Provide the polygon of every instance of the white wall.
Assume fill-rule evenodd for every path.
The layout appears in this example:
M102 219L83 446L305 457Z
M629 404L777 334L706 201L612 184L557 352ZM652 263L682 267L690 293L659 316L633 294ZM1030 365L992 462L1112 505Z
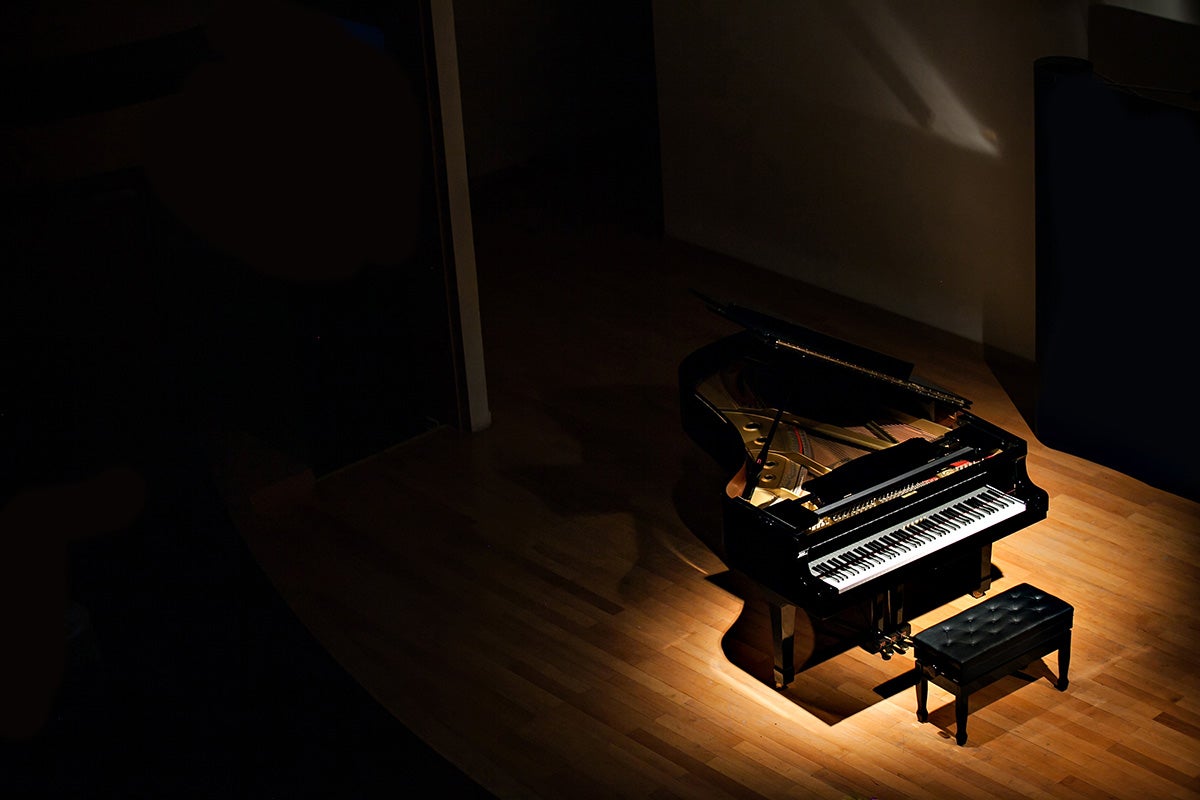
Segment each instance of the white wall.
M1044 55L1086 56L1087 0L653 0L662 161L665 232L672 236L873 304L1024 358L1034 358L1033 61Z

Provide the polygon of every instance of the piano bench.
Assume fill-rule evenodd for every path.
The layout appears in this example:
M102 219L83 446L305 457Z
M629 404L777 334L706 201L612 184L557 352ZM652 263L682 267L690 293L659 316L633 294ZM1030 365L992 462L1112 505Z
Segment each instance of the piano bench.
M917 718L922 723L928 721L927 702L929 681L956 695L956 742L965 745L969 695L990 683L1023 668L1035 660L1058 650L1058 676L1055 685L1059 691L1067 689L1073 612L1071 605L1027 583L1022 583L926 629L912 637L917 684Z

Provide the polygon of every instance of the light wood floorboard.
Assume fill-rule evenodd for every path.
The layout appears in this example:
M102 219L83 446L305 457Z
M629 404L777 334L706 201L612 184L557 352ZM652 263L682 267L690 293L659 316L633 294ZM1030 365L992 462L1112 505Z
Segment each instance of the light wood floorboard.
M220 471L239 529L286 599L329 651L401 721L485 788L503 798L810 798L1200 798L1200 707L1195 654L1200 624L1193 595L1200 570L1200 506L1112 470L1041 446L975 344L688 246L635 233L622 226L524 223L501 217L480 223L476 238L492 427L471 435L444 428L318 480L245 438L230 437ZM771 665L765 612L727 587L725 566L713 552L724 476L684 434L678 420L677 367L684 355L734 329L704 308L688 289L787 315L802 324L913 361L922 375L974 400L974 411L1029 441L1028 475L1050 493L1049 519L997 542L992 559L1001 572L992 593L1029 580L1077 608L1069 689L1055 691L1053 655L975 695L966 747L955 746L952 696L932 686L929 724L918 724L906 655L885 662L860 650L847 651L802 673L791 687L778 692L762 678ZM912 620L915 631L976 602L968 596Z

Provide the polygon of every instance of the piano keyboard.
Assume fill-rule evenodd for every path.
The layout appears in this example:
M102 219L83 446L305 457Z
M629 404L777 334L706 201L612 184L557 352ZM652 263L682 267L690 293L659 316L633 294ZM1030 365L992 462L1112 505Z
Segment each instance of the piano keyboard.
M1020 513L1026 507L1023 501L987 486L936 507L919 516L882 530L866 539L822 557L809 565L814 576L832 585L841 593L869 580L969 537L973 534Z

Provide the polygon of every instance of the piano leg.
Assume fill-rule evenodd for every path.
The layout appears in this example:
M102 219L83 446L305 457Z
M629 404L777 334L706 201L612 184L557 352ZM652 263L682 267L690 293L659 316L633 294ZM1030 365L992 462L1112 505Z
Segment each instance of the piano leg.
M774 649L774 674L776 689L783 689L795 679L794 645L796 606L788 603L768 602Z
M981 547L980 566L980 579L978 588L970 592L974 598L979 598L984 596L991 586L992 578L992 566L991 562L992 552L992 545L990 542Z

